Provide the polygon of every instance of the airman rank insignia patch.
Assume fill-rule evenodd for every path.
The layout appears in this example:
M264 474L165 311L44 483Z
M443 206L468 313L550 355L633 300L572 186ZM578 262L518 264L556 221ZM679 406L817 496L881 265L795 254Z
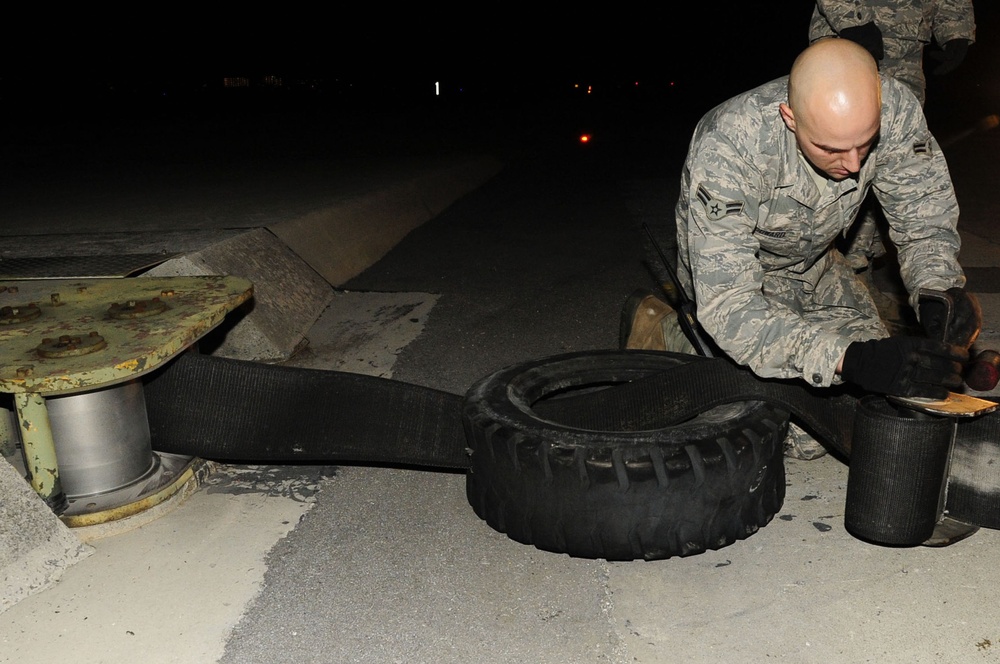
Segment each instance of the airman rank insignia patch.
M922 141L914 143L913 148L915 154L928 154L930 151L930 141Z
M705 208L708 218L713 221L721 219L729 215L738 215L743 211L744 203L741 201L724 201L716 199L700 184L697 189L697 196Z

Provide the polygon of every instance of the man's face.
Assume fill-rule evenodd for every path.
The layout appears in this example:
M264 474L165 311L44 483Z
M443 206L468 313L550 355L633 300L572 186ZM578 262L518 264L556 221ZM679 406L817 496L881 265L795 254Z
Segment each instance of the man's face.
M835 181L839 181L856 176L869 153L879 139L879 122L875 120L856 127L815 127L810 123L797 122L795 131L797 143L803 154L813 166Z

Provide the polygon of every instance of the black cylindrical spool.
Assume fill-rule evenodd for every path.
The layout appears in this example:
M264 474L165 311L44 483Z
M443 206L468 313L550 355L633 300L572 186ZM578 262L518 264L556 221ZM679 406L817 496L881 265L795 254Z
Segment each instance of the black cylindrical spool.
M845 527L852 535L871 542L889 545L918 545L930 538L939 517L939 499L946 472L953 425L952 419L941 417L921 418L917 419L900 415L895 407L878 395L861 399L855 420L848 478L845 514Z

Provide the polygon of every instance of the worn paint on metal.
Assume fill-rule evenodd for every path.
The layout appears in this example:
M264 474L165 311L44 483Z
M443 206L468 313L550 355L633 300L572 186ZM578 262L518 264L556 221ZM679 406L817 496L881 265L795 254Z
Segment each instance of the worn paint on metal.
M19 393L14 396L16 410L19 422L23 453L32 488L49 504L65 502L65 496L60 483L54 442L45 399L40 394Z
M253 297L253 283L241 277L210 275L196 276L14 281L0 282L0 307L11 307L11 311L40 310L28 320L17 319L0 326L0 391L12 393L66 394L124 382L154 370L189 347L223 321L228 313ZM96 338L107 344L97 349Z

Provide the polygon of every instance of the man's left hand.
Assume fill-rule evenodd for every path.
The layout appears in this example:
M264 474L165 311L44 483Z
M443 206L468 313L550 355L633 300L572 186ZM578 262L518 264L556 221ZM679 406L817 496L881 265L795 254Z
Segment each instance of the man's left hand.
M954 287L943 292L937 291L922 291L919 306L919 318L922 326L929 338L944 341L949 344L963 347L968 349L978 336L982 325L982 314L980 304L975 296L966 292L964 288ZM944 299L950 300L951 315L948 319L948 306Z

